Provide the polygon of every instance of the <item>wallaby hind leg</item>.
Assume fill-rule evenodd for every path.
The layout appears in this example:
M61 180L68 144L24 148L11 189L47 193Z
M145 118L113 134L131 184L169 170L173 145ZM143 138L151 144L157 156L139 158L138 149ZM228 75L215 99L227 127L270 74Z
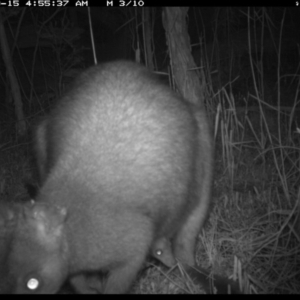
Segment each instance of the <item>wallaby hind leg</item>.
M77 293L84 294L96 294L103 293L104 289L104 282L103 278L99 275L98 274L90 275L85 275L81 274L83 275L78 275L71 278L70 280L71 284Z
M104 294L120 293L124 293L128 292L132 284L136 278L144 263L149 253L149 250L153 242L154 236L153 227L150 219L149 219L143 215L129 213L127 216L124 212L121 216L121 220L115 219L115 221L123 225L117 225L115 232L119 232L116 236L116 240L113 244L118 247L117 252L113 256L109 263L109 269L104 286ZM126 236L121 235L122 232L127 232ZM109 257L110 253L109 251L106 256Z
M99 275L78 275L71 278L70 281L75 291L81 294L113 294L123 293L128 291L132 283L136 277L145 259L143 256L143 259L139 259L133 260L126 264L127 265L122 264L122 267L115 269L109 273L106 280Z
M129 290L131 285L136 277L142 266L145 260L145 256L136 259L132 258L129 262L120 264L122 265L110 271L106 280L101 278L100 275L78 275L73 277L70 281L75 291L81 294L98 294L102 293L107 294L116 294L125 293Z
M146 258L146 252L144 256L136 257L132 257L131 261L127 261L125 265L123 264L119 267L111 270L106 281L104 291L105 294L118 294L128 292L132 284L136 278Z

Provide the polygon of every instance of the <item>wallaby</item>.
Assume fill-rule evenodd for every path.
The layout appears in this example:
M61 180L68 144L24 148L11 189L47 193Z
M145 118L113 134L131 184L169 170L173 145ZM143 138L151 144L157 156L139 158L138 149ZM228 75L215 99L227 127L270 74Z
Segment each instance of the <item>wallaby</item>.
M192 266L182 262L182 266L190 278L196 283L200 283L204 289L206 293L227 294L229 293L234 294L240 294L241 292L237 282L227 278L216 275L212 278L207 270L196 265ZM152 245L151 254L154 257L165 265L171 268L175 266L177 262L173 254L171 241L165 238L160 238Z
M10 251L5 264L5 270L9 270L8 274L2 274L0 281L0 292L56 293L68 278L78 292L122 293L128 291L154 245L162 239L172 240L172 252L177 259L190 266L195 265L194 251L196 239L208 213L210 202L210 190L212 178L213 149L209 127L204 112L188 102L161 83L146 68L132 62L118 61L91 67L76 79L72 87L60 98L52 111L37 127L34 144L41 187L34 203L28 203L14 212L9 222L14 224L14 236L10 243ZM97 274L102 274L106 280L101 279Z

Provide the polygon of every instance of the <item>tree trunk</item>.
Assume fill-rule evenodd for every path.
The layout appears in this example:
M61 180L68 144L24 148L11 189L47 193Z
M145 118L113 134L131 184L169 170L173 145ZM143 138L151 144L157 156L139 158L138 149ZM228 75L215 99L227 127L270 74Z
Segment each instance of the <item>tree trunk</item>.
M23 109L23 105L21 99L21 95L19 86L15 72L13 67L11 55L7 41L3 21L2 15L0 9L0 43L3 59L7 72L11 88L11 91L14 103L16 118L17 116L17 122L16 126L18 135L23 136L26 132L26 125L24 117Z

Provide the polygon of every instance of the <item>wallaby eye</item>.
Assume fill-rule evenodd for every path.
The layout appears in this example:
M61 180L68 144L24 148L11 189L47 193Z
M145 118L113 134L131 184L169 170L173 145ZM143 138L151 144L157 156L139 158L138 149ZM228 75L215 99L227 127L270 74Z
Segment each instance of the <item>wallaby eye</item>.
M161 249L157 249L159 250L156 250L156 254L159 256L161 256L163 252Z
M27 282L27 288L32 291L34 291L39 287L40 283L38 279L34 278L30 278Z

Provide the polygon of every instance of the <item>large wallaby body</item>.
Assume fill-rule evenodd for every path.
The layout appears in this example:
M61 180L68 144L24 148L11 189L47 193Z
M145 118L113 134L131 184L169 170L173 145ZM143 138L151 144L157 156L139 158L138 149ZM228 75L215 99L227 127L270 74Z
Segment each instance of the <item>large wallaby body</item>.
M23 211L15 214L16 226L9 256L6 262L9 272L6 279L0 282L0 290L7 292L26 292L55 293L68 278L78 292L89 292L88 281L91 276L95 288L98 273L106 274L105 283L100 282L97 291L107 293L120 293L128 291L156 241L164 238L172 241L172 252L175 257L187 264L194 265L194 249L196 238L208 213L212 170L212 143L204 112L198 109L157 81L156 77L140 65L123 60L92 67L79 76L70 90L59 100L51 113L37 128L35 146L41 185L35 204L24 205Z

